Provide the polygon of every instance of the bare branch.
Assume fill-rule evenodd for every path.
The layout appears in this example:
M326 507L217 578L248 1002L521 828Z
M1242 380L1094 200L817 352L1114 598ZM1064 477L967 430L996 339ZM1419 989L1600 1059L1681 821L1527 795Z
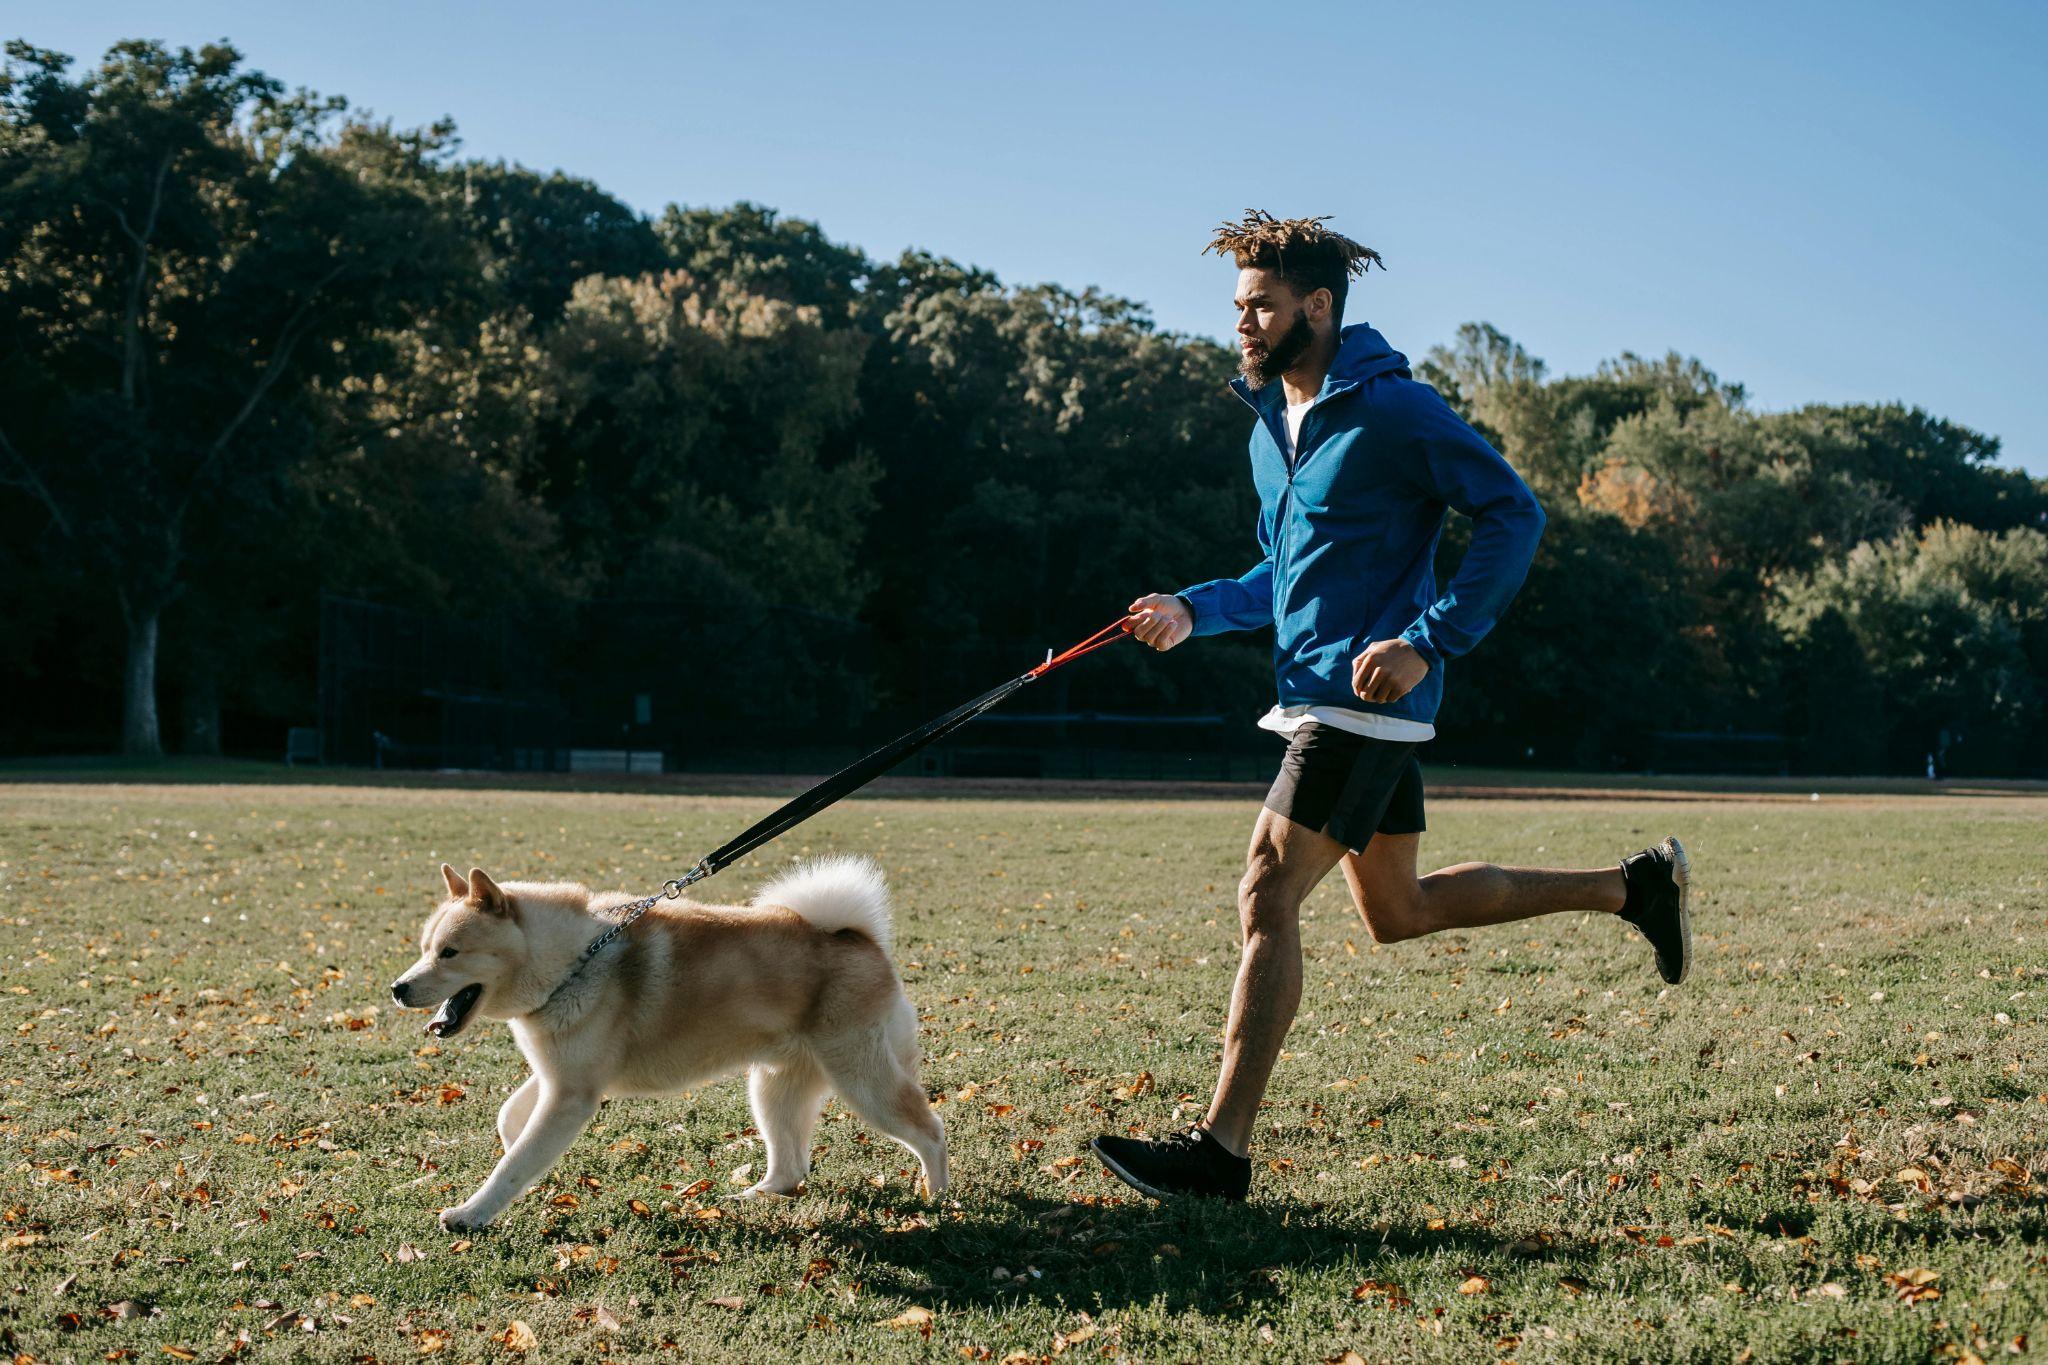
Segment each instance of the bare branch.
M150 256L150 245L161 208L163 187L174 157L168 151L159 165L152 187L148 212L142 232L138 234L128 226L125 215L116 206L114 215L137 246L135 268L129 285L124 320L124 335L121 391L123 402L132 408L136 404L143 359L141 315Z
M237 433L258 408L288 366L291 354L311 324L310 310L322 290L345 272L346 265L337 265L309 287L303 300L283 325L260 374L241 405L212 442L171 515L172 524L181 522L193 498Z
M69 519L62 506L52 494L32 464L20 454L4 431L0 429L0 454L4 454L20 469L22 476L17 482L33 491L66 539L76 539Z

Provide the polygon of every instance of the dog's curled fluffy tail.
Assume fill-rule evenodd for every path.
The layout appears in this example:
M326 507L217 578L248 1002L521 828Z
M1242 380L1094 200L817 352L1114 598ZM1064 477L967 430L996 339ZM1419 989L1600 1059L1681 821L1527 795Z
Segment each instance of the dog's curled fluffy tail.
M784 907L794 912L825 933L849 929L867 936L885 951L892 949L892 918L888 892L881 869L865 857L847 855L803 861L759 889L752 903L758 907Z

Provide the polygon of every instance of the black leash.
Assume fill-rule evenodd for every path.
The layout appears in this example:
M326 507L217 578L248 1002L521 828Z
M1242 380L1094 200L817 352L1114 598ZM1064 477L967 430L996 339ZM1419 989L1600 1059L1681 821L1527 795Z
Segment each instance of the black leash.
M663 884L661 891L615 908L622 916L587 946L581 958L538 1009L549 1007L603 948L662 900L679 898L684 889L707 878L863 786L923 748L958 729L1054 669L1124 638L1122 618L1060 654L1049 653L1045 662L875 750L803 792L697 862L688 872Z

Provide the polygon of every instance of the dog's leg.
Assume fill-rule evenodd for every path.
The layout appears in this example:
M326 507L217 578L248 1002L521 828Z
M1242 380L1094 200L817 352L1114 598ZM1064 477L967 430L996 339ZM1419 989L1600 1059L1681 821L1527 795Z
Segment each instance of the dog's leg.
M751 1197L764 1194L792 1194L802 1185L810 1166L810 1144L825 1087L824 1074L808 1056L801 1056L775 1067L758 1065L750 1070L749 1093L753 1113L766 1146L767 1166L762 1179L737 1197Z
M540 1081L538 1074L529 1076L508 1098L501 1107L496 1121L502 1147L508 1152L516 1141L532 1113L539 1093Z
M563 1091L542 1087L534 1108L516 1140L481 1187L462 1205L442 1211L438 1220L443 1228L453 1232L481 1228L496 1219L511 1202L537 1182L562 1156L595 1115L602 1097L592 1093Z
M889 1019L822 1056L832 1087L863 1121L911 1150L920 1161L927 1197L938 1198L948 1186L948 1163L943 1124L919 1084L914 1066L906 1066L902 1058L915 1055L916 1019L907 999L901 999Z

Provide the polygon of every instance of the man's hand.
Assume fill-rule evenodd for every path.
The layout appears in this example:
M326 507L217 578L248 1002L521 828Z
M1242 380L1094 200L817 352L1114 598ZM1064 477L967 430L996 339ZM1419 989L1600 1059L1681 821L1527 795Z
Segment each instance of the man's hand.
M1193 618L1187 604L1176 595L1151 594L1139 598L1130 604L1126 611L1135 619L1125 628L1141 642L1159 651L1165 651L1186 640L1192 634Z
M1417 650L1405 640L1396 638L1373 642L1353 662L1353 690L1364 701L1379 703L1389 703L1399 700L1428 675L1429 664Z

